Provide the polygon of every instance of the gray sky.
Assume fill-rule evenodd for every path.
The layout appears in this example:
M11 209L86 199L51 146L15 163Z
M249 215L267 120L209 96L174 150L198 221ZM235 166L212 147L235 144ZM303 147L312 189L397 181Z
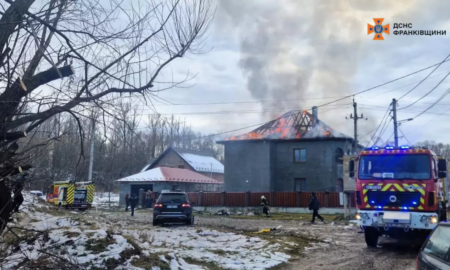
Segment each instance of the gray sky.
M174 103L191 105L165 105L156 103L158 112L164 114L174 114L185 119L197 131L204 133L214 133L232 130L264 122L293 109L309 109L314 105L320 105L380 84L442 61L450 52L446 47L450 37L450 19L446 13L450 6L449 1L359 1L303 1L223 0L218 2L218 9L207 43L211 51L203 55L182 59L173 64L163 76L181 78L188 72L197 76L185 85L191 87L170 89L159 96ZM361 136L370 134L360 140L368 139L379 123L392 99L400 97L431 72L431 69L354 97L359 105L359 112L370 119L359 122ZM450 97L446 96L435 106L412 122L404 123L401 128L409 142L432 140L448 143L446 122L450 116ZM319 117L331 127L349 135L353 135L353 122L344 118L352 113L351 98L318 109ZM415 90L399 101L399 108L406 106L418 99L433 88L450 70L450 63L445 63ZM413 117L434 103L450 86L448 78L434 91L415 105L398 112L398 120ZM412 30L447 30L447 36L397 36L392 33L394 23L412 23ZM367 36L367 23L374 24L373 17L385 19L384 24L390 23L391 35L384 35L385 41L373 41L373 35ZM394 131L390 123L383 137L388 140ZM152 113L150 109L146 109L143 114ZM192 103L211 103L198 106ZM402 137L401 142L407 144L406 140Z

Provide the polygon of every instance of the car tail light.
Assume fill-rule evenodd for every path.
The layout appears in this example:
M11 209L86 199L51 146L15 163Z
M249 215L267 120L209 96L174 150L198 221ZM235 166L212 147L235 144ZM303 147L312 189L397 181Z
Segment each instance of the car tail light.
M154 208L162 208L163 206L163 204L157 203L154 205Z
M190 208L191 206L191 205L187 203L183 203L182 206L184 208Z

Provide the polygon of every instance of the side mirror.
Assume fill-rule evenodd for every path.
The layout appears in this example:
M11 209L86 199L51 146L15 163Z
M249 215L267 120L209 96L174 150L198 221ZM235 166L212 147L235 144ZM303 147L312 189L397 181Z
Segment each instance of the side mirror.
M349 176L353 178L355 175L355 161L351 160L349 162Z
M447 177L447 172L445 171L439 171L438 174L438 178L443 178Z
M447 170L447 163L445 159L439 159L438 162L438 171L441 171L446 172Z

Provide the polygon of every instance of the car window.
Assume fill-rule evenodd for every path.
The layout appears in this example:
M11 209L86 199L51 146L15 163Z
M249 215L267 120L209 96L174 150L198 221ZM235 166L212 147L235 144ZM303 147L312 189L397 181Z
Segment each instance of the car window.
M161 194L158 200L158 203L184 203L188 202L187 200L187 196L183 194Z
M447 260L447 255L450 249L450 227L446 226L438 226L430 237L423 251L425 253L438 258L442 260Z

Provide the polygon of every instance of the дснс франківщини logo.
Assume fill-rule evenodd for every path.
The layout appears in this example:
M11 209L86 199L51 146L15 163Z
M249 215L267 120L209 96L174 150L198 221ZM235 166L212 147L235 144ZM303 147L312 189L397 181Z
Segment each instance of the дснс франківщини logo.
M384 40L383 33L390 34L390 28L389 24L387 24L383 26L382 24L384 20L384 18L374 18L375 25L367 24L367 34L369 35L373 33L375 33L373 40Z

